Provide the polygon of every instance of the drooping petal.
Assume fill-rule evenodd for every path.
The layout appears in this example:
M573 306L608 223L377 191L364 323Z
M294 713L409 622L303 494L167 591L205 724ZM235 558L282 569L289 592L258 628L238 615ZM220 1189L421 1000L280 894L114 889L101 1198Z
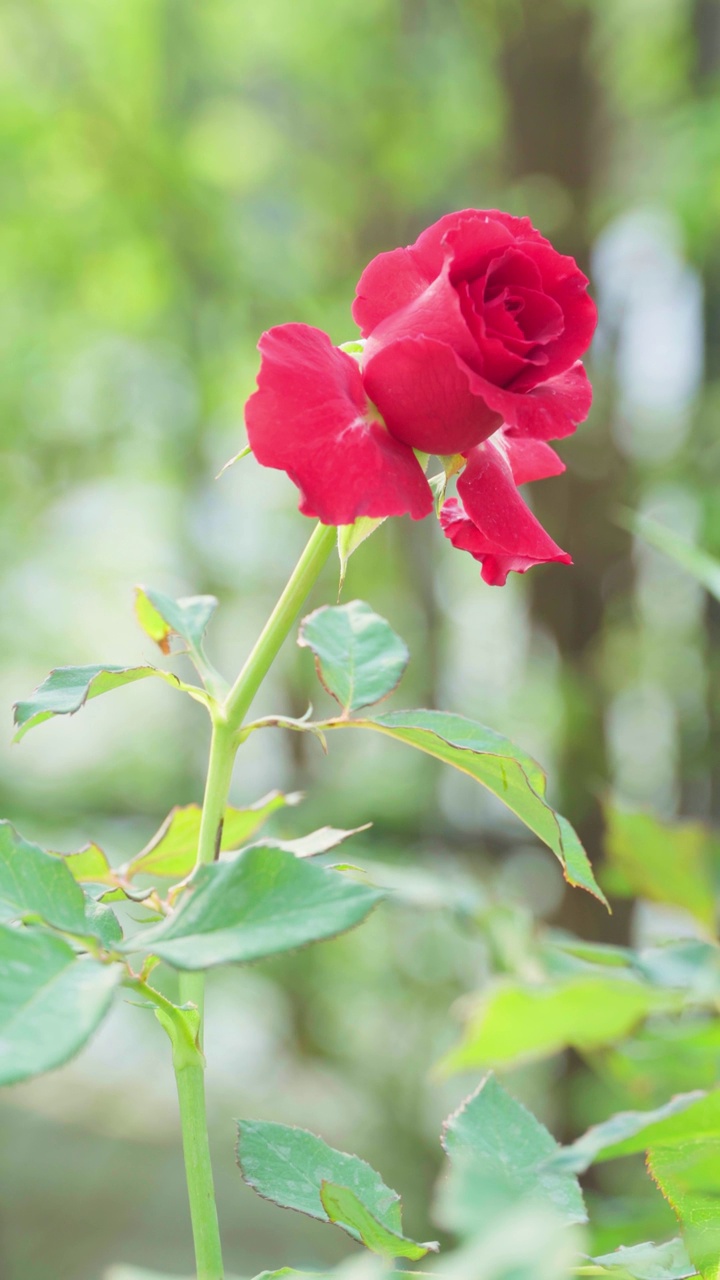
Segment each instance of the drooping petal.
M458 493L463 502L452 499L445 503L439 516L443 531L456 548L468 551L480 563L483 581L491 585L503 585L510 571L523 573L535 564L553 562L572 563L571 557L555 544L530 511L518 492L512 469L501 436L483 443L469 454L468 463L458 482Z
M514 436L508 430L501 433L505 451L511 468L514 481L519 486L530 482L553 477L562 474L566 468L564 463L553 449L543 441L525 437Z
M333 346L329 337L320 330L301 324L287 324L269 330L259 341L262 360L257 389L246 405L248 440L260 464L285 471L302 493L300 511L330 525L351 524L360 516L375 518L408 514L418 520L432 511L432 492L412 449L395 439L371 413L357 362Z
M388 429L395 438L424 452L439 455L464 453L493 433L501 424L502 419L472 387L473 373L456 355L449 345L424 336L402 338L381 348L363 367L363 380L366 391L383 416Z

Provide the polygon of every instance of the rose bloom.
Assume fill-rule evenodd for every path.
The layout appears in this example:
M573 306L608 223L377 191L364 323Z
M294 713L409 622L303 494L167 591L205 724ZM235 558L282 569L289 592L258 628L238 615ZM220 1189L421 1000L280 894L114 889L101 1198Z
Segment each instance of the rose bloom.
M522 484L560 474L565 466L546 441L570 435L590 411L591 388L580 359L592 341L597 311L587 292L588 281L572 258L561 255L527 220L496 211L468 210L447 215L423 232L414 245L378 255L362 273L352 312L365 341L359 360L334 346L324 332L303 324L284 324L265 333L258 344L262 358L257 390L248 401L246 415L249 443L260 464L285 471L301 492L300 512L331 525L348 525L359 517L428 516L434 508L433 494L417 454L440 456L458 476L456 498L444 502L438 518L450 542L480 561L485 582L502 586L511 570L523 572L536 563L572 561L541 527L517 490Z

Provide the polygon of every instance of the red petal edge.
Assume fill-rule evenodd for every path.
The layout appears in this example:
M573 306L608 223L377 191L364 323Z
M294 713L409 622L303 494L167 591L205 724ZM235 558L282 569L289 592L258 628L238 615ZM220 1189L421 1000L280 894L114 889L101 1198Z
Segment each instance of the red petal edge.
M458 481L458 491L463 503L453 499L445 503L440 514L441 526L454 547L467 551L480 562L482 579L490 585L504 586L509 571L523 573L536 564L552 562L572 563L571 557L555 544L530 511L518 492L508 456L501 438L495 437L474 449L468 457L468 465Z
M523 436L541 440L560 439L574 432L577 425L587 418L592 402L592 388L582 363L578 360L570 369L526 391L515 392L510 388L501 389L493 386L468 369L470 387L474 393L482 396L489 407L500 414L514 436Z
M543 441L525 437L514 436L506 431L502 431L502 436L505 452L512 471L513 478L517 486L534 481L550 478L562 474L566 469L565 464L550 446Z
M360 516L376 518L409 514L414 519L424 518L433 510L432 492L412 449L392 437L372 415L356 360L333 346L328 334L304 324L285 324L263 334L258 345L262 358L257 389L246 405L247 438L258 461L265 466L285 471L301 492L300 511L329 525L351 524Z

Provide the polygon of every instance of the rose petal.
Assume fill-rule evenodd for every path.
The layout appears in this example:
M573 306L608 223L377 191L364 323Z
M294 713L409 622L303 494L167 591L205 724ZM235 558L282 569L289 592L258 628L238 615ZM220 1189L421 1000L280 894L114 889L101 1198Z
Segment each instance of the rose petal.
M477 343L477 349L472 367L495 385L501 387L510 383L524 371L527 358L513 349L519 345L513 331L514 323L510 314L504 311L503 305L494 303L487 307L474 307L467 281L460 281L455 287L466 322ZM507 333L502 332L503 327L510 330L510 341ZM517 329L521 341L522 333Z
M514 239L519 242L527 241L551 245L550 241L535 228L529 217L512 215L506 212L498 210L488 210L488 215L494 220L498 222L511 233Z
M449 277L450 263L446 260L439 275L409 304L390 315L377 326L368 337L363 356L363 366L367 364L377 351L399 339L424 336L448 345L473 368L480 370L482 356L464 317L457 290L451 283Z
M557 301L538 291L517 287L510 295L512 301L518 304L515 314L520 328L528 345L539 344L547 345L562 335L564 328L564 318L562 310Z
M586 418L592 401L592 389L581 362L565 373L524 393L499 388L473 371L445 344L423 337L398 339L366 360L362 376L368 394L381 412L390 432L398 439L425 452L440 454L465 452L492 434L504 421L514 434L543 440L558 439L573 433L577 424Z
M473 286L473 292L477 299L476 292L479 286L482 290L481 297L484 297L489 289L497 289L508 288L512 291L517 287L536 289L542 289L542 278L539 269L522 246L516 243L499 255L493 258L486 270Z
M433 276L425 274L413 254L407 248L399 248L376 256L364 270L357 285L356 296L352 308L352 315L363 336L367 336L377 325L390 315L408 305L424 291L432 281Z
M587 350L592 340L597 323L597 308L587 292L588 280L571 257L558 254L551 246L540 244L529 246L527 252L540 270L543 291L560 306L564 319L563 332L543 345L543 350L549 360L540 371L528 367L514 385L516 390L527 390L539 381L563 372L572 366Z
M488 404L502 414L504 420L513 430L513 434L547 440L562 438L573 433L577 425L587 418L592 402L592 388L582 363L578 361L572 368L534 387L528 392L515 393L514 389L499 391L493 388L484 393Z
M392 437L380 422L372 417L357 361L335 348L326 334L305 324L286 324L264 333L259 344L262 360L257 389L246 405L248 440L260 464L285 471L303 494L299 510L330 525L350 524L360 516L378 518L408 513L417 520L431 513L433 503L431 490L413 451Z
M483 398L488 407L499 414L515 435L521 435L545 440L562 438L573 433L577 425L587 417L592 403L592 388L582 364L579 360L571 369L540 384L527 391L516 392L515 385L504 389L493 385L470 369L466 369L469 385L474 394Z
M363 380L366 391L382 414L389 431L399 440L427 453L442 455L466 452L493 433L501 424L501 415L489 407L481 394L476 394L473 389L474 374L455 354L450 346L429 337L402 338L382 348L363 367Z
M458 258L458 275L462 275L462 268L468 263L474 274L479 273L479 260L512 244L512 236L503 224L504 215L474 210L466 210L446 215L424 231L413 245L377 255L364 270L358 283L351 313L365 338L386 318L415 300L441 272L446 257ZM448 232L458 232L449 255L444 239ZM526 219L511 219L511 222L532 224Z
M504 585L510 571L523 573L535 564L553 562L572 563L571 557L555 544L526 506L518 492L509 461L501 442L487 440L470 453L467 467L458 481L458 491L463 504L454 499L445 503L440 514L440 521L444 532L454 547L467 551L482 564L482 580L491 585Z
M463 276L462 268L468 264L472 268L476 267L479 260L490 252L495 253L512 244L513 237L496 217L494 212L468 209L445 215L421 233L416 242L409 249L421 269L431 280L439 273L448 254L448 242L455 237L449 254L458 258L458 275ZM473 269L473 275L479 273Z
M519 486L530 482L553 477L562 474L566 469L565 464L551 447L541 440L515 436L504 430L501 434L505 451L511 468L515 484Z
M528 218L518 218L494 209L486 210L467 209L446 215L426 229L410 249L422 270L431 278L438 274L449 249L452 260L452 279L471 278L483 273L489 257L507 248L523 249L526 243L549 245L548 241L534 228Z

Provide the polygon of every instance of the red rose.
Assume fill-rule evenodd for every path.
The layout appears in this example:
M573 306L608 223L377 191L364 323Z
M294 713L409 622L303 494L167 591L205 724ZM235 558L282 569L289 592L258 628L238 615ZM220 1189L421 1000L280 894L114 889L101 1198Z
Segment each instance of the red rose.
M248 437L260 463L285 470L302 492L301 511L329 524L349 524L360 516L378 517L408 513L416 520L432 512L432 493L413 450L442 456L462 454L467 462L456 486L462 503L452 500L444 505L440 521L451 542L481 560L485 581L503 584L510 569L522 572L535 563L570 559L545 533L517 493L517 485L559 473L564 467L545 441L570 434L589 411L592 391L579 358L590 344L596 321L596 310L586 291L588 282L572 259L558 254L528 221L502 213L471 210L446 216L423 233L414 245L377 256L360 278L353 314L366 340L361 366L319 331L304 325L283 325L262 336L259 346L263 357L257 390L247 405Z

